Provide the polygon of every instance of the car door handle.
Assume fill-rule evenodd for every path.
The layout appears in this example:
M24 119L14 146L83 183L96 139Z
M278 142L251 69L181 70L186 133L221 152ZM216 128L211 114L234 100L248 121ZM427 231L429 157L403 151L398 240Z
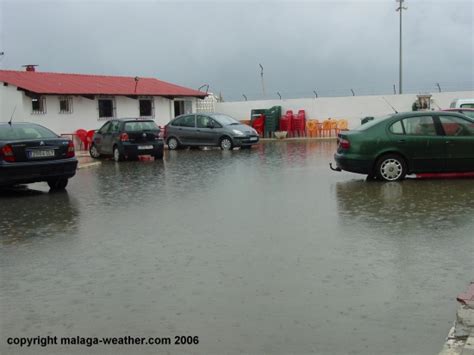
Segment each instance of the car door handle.
M404 143L407 141L402 139L397 141L400 143Z
M453 142L449 141L445 141L445 144L451 144Z
M202 131L198 129L195 131L200 132Z

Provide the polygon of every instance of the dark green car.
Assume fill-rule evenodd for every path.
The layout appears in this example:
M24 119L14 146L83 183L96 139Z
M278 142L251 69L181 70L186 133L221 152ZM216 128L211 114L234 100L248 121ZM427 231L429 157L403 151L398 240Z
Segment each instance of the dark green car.
M453 172L474 172L474 120L461 114L450 112L445 112L425 111L427 112L411 112L394 114L372 120L351 131L341 132L338 136L338 147L335 156L337 166L336 170L345 170L350 172L359 173L387 181L395 181L403 179L407 174Z

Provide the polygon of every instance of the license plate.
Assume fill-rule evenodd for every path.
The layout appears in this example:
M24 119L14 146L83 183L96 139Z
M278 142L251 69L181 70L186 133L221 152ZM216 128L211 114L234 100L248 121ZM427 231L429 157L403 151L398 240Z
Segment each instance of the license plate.
M250 137L250 141L257 141L258 138L256 137Z
M138 146L138 150L149 150L153 149L153 146L151 145L144 145L142 146Z
M41 158L54 157L55 155L55 151L51 149L52 150L35 150L29 151L29 157L30 159Z

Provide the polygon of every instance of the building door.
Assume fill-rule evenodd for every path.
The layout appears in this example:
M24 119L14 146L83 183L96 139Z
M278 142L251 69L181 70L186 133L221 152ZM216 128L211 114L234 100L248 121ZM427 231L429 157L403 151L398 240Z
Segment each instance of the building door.
M188 100L175 100L174 103L174 117L176 117L183 114L188 114L192 113L192 101Z

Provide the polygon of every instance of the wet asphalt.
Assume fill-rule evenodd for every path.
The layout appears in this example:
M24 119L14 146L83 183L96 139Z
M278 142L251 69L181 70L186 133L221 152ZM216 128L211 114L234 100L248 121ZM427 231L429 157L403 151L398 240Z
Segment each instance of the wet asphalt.
M46 184L33 184L28 187L0 192L0 353L58 353L108 353L289 354L438 354L455 317L457 296L473 280L474 260L474 180L408 180L398 183L367 182L362 175L332 172L328 167L336 144L331 141L302 142L267 142L249 151L192 150L167 152L163 162L145 161L117 163L105 161L99 166L79 170L64 193L48 193ZM199 336L199 345L107 346L55 346L22 348L5 344L8 337L47 336L123 336L156 337Z

